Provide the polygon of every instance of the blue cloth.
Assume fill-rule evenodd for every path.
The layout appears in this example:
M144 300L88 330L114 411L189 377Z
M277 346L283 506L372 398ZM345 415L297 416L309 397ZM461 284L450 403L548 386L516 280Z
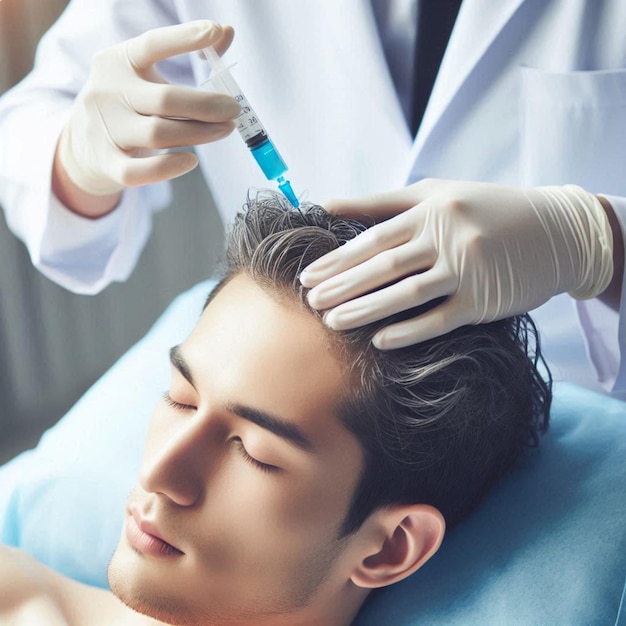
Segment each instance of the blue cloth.
M355 626L473 625L626 624L626 606L618 616L626 574L626 404L571 385L560 384L556 387L551 429L540 449L528 457L520 468L491 493L474 514L448 534L439 553L410 579L372 595L356 621ZM120 536L124 499L136 480L147 425L152 409L169 383L168 349L183 339L194 325L213 282L208 281L177 297L143 340L125 354L43 438L36 449L24 453L0 469L0 542L20 547L59 572L86 583L106 587L106 566Z

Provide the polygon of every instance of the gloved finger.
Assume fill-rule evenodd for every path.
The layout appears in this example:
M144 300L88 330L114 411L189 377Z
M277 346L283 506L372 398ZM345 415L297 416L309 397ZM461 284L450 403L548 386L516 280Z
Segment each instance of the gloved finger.
M195 168L198 163L198 158L191 152L181 151L142 157L132 157L124 155L119 155L119 161L112 166L114 173L111 177L124 187L134 187L171 179L182 175Z
M415 229L405 214L394 219L374 226L361 233L342 246L328 253L305 268L300 275L300 281L303 286L311 288L333 276L364 262L382 252L403 244L410 240Z
M426 312L414 318L388 326L375 334L372 341L373 345L380 350L391 350L417 344L445 334L461 326L468 324L470 320L461 314L453 300L449 299Z
M199 145L219 140L229 135L235 128L234 122L230 121L218 123L206 123L187 120L174 120L166 119L155 116L137 116L136 122L129 127L125 128L123 140L118 140L115 135L115 131L110 131L112 140L120 149L128 151L137 148L161 149Z
M221 25L209 20L197 20L180 24L153 29L125 42L125 52L130 63L140 73L146 71L154 64L173 56L199 50L220 41L223 34L223 29Z
M219 55L223 55L230 46L234 38L234 29L230 26L222 26L222 36L218 41L211 44ZM154 65L142 70L141 74L142 78L152 83L168 85L170 84L160 73L155 65ZM135 67L126 54L125 49L122 53L126 55L127 61L132 67ZM202 52L198 51L196 53L200 55L203 60L205 58Z
M419 240L409 242L390 250L386 250L356 266L330 278L318 285L310 291L307 297L309 304L316 309L329 309L398 279L430 268L436 260L436 255L432 247L421 245Z
M456 280L440 268L434 268L421 274L409 277L394 284L343 304L327 312L324 316L324 323L334 330L345 330L383 319L389 316L421 305L438 298L449 295L455 288Z
M405 211L426 199L430 193L439 188L440 182L433 179L426 179L409 186L395 190L354 199L338 199L326 201L323 205L324 209L331 214L346 217L357 217L365 215L370 216L379 221L385 220Z
M220 38L212 43L212 44L218 54L221 56L227 51L231 44L234 38L234 30L232 26L228 25L222 25L222 34Z
M240 112L241 108L233 98L225 94L211 93L191 88L164 84L146 83L141 84L141 88L133 89L125 94L125 99L132 110L143 115L157 115L162 117L181 118L205 122L220 122L234 119Z

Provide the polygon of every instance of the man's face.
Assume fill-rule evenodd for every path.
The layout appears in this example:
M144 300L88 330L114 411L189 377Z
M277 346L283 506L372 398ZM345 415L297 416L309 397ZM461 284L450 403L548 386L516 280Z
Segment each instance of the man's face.
M347 391L347 379L318 320L297 306L278 303L245 275L237 275L214 297L189 337L172 352L172 378L168 395L155 410L147 438L139 486L129 496L122 536L108 572L113 591L134 609L173 623L249 623L257 625L289 623L302 606L314 607L329 589L347 583L346 569L341 557L346 540L337 538L363 464L361 447L336 417L336 408Z

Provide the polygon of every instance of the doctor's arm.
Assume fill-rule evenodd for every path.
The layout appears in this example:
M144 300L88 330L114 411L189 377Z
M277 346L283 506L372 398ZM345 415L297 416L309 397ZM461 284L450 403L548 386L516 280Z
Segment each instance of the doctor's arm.
M87 95L86 86L90 81L91 59L108 55L102 52L150 30L178 24L180 20L172 5L151 0L136 0L125 10L110 0L94 3L89 0L71 0L65 11L39 43L33 70L24 80L0 98L0 201L9 227L26 245L33 263L46 276L70 290L80 293L96 293L114 281L125 280L133 269L150 233L153 213L166 206L170 199L169 183L165 182L126 188L122 193L101 188L94 194L75 184L76 168L67 168L57 148L62 131L69 126L75 131L77 118L90 125L94 121L78 114L78 94ZM194 85L189 55L179 55L159 63L159 80L180 85ZM169 160L167 167L163 167L164 158L150 161L169 173L195 166L195 157L189 153ZM141 183L140 163L133 172L122 172L120 181L131 184ZM138 134L145 132L150 119L146 116L133 130ZM94 136L89 128L90 143L82 142L83 151L95 148ZM74 152L75 160L90 173L89 162ZM98 100L93 91L87 100ZM155 130L154 136L162 140L163 135ZM118 159L115 172L121 173ZM103 89L97 97L105 98ZM69 136L79 142L74 132Z
M329 211L357 217L367 215L381 223L305 269L300 279L305 287L311 287L309 301L313 307L326 311L325 320L330 327L341 331L441 298L442 303L412 319L382 329L373 339L380 349L393 349L423 341L463 325L487 322L534 309L559 293L568 292L577 299L601 297L617 309L623 273L623 239L619 221L608 200L601 199L574 185L520 189L491 184L427 179L398 191L353 201L337 201L326 205Z

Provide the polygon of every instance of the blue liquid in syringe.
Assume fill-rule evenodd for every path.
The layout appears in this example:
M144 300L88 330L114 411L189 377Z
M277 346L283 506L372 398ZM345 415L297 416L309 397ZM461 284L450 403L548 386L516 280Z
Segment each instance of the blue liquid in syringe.
M246 144L261 169L268 180L276 180L279 188L288 199L294 207L299 207L299 202L292 189L289 181L283 177L288 168L272 142L263 130L260 133L246 140Z

